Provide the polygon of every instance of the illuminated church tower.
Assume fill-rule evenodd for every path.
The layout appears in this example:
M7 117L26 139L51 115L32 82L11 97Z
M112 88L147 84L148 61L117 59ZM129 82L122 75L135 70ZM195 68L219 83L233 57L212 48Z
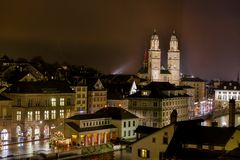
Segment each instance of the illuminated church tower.
M171 74L170 81L170 83L172 83L176 85L179 85L180 79L180 52L178 48L178 42L177 38L175 34L175 32L174 30L170 40L170 48L168 52L168 69Z
M151 35L150 48L148 52L149 56L148 57L148 79L151 81L158 82L160 81L160 77L161 61L161 52L159 48L159 40L158 36L156 32L156 30L154 30L154 32L152 36Z

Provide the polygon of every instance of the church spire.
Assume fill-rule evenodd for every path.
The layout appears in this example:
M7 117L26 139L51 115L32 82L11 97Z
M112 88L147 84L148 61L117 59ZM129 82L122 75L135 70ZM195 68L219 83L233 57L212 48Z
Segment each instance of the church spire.
M151 37L151 41L150 44L151 42L150 46L150 50L160 50L159 47L159 39L155 28L154 31Z
M178 51L178 42L175 32L175 30L173 30L170 41L170 51Z

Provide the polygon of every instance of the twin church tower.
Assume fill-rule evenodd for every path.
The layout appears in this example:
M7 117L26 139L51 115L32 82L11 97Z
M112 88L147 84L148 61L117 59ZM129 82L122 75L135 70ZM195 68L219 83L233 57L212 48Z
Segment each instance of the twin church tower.
M148 53L149 54L145 53L144 58L144 62L143 66L137 74L140 78L143 78L148 80L152 82L168 82L174 84L178 86L180 81L180 51L178 48L178 41L174 30L171 36L170 43L170 47L167 54L167 69L166 69L162 66L161 65L161 59L162 61L161 55L161 51L159 47L159 38L155 30L151 37L150 46L150 50L149 48Z

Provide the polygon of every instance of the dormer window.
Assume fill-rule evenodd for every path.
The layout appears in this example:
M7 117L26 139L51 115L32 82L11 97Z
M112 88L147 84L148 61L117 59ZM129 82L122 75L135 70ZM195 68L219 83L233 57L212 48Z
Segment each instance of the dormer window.
M142 96L149 96L150 92L151 91L148 91L144 90L146 91L142 91L141 95L142 93Z

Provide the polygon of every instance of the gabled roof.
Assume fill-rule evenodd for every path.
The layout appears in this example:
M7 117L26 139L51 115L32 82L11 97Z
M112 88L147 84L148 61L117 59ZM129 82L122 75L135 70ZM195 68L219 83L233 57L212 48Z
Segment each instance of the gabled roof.
M107 89L107 93L108 99L122 99L129 95L131 88L132 84L128 83L119 84L105 83L103 84L106 89Z
M125 74L111 74L109 75L105 75L101 77L101 81L104 83L120 84L123 83L132 83L135 79L135 81L138 80L140 81L140 78L135 75Z
M138 118L137 116L124 109L120 107L107 107L103 108L97 111L96 113L106 114L112 117L112 119L120 120L125 119L133 119Z
M60 81L38 81L36 82L18 82L14 84L10 87L3 92L10 93L74 93L73 91L66 82Z
M182 144L210 145L221 146L225 146L226 144L233 134L235 132L236 128L229 128L211 127L196 125L191 124L177 123L176 125L176 129L173 137L167 149L166 154L167 155L181 155L183 152L182 148Z
M98 82L103 88L104 90L104 86L102 84L101 80L98 78L85 78L83 79L76 85L81 86L87 86L88 87L88 91L96 90L95 86Z
M66 122L67 126L68 125L76 131L79 132L83 132L90 131L99 130L106 129L117 128L117 127L111 124L109 125L97 126L91 127L87 127L81 128L76 124L73 122Z
M219 87L216 89L214 90L224 90L222 89L227 90L240 90L240 84L238 82L232 81L226 81L222 83L221 83Z
M100 114L93 113L95 114L81 114L75 115L71 117L70 117L66 119L77 120L82 120L91 119L104 118L108 118L112 117L107 114L100 113L102 114L98 113Z
M139 125L136 129L135 132L138 133L147 134L148 135L153 133L159 130L160 130L160 128L156 128L152 127L144 126Z
M140 90L133 94L127 97L132 98L163 98L180 97L189 97L189 95L185 94L186 93L182 94L172 95L173 94L168 95L164 92L167 91L179 91L183 90L183 89L174 85L169 83L170 82L152 82L148 84L148 85L141 88L140 89ZM148 91L149 93L149 95L142 95L143 90L144 91Z
M5 96L1 95L0 94L0 99L1 101L8 100L13 100Z

